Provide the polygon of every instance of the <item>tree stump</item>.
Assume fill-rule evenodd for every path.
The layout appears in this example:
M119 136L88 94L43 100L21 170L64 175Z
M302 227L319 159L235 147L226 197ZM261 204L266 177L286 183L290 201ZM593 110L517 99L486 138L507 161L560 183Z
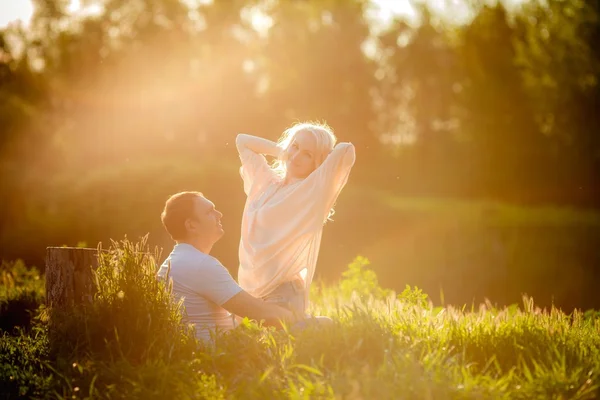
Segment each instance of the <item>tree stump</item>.
M92 271L96 269L98 265L98 258L97 249L87 248L59 247L48 247L46 250L46 267L45 271L46 279L46 305L50 307L62 307L85 303L92 303L94 292L93 276Z

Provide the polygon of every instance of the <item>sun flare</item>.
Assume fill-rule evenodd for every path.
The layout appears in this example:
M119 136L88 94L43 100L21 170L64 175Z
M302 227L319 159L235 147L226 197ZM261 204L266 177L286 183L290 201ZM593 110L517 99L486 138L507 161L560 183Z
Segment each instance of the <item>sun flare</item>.
M25 26L29 25L34 10L34 6L32 0L2 0L0 3L0 28L5 28L8 24L19 21ZM373 9L371 15L383 25L387 25L396 15L402 15L410 18L415 16L415 12L411 4L410 0L372 0ZM98 3L82 7L80 0L71 0L67 10L72 14L97 14L101 12L102 6ZM267 30L272 22L267 16L262 13L253 13L252 18L252 25L258 28L258 30ZM194 2L188 2L190 5Z
M12 22L19 21L26 26L28 25L34 10L33 4L31 0L22 0L14 1L4 0L0 2L0 29Z

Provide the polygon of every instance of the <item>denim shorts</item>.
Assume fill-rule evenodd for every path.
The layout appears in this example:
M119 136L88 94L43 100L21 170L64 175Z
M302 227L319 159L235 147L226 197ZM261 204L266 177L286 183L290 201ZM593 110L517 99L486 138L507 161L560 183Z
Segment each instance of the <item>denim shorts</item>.
M304 287L304 282L300 279L294 279L296 280L286 282L280 285L269 294L263 297L262 299L267 302L274 303L291 311L299 315L305 315L306 307L306 291Z

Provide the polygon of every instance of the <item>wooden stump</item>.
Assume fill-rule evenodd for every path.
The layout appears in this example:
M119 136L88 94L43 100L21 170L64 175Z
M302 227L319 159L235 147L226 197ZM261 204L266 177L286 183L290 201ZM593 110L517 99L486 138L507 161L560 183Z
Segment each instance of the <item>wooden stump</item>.
M46 250L46 267L45 271L46 279L46 305L52 307L57 307L72 306L76 304L91 303L93 298L94 292L93 277L92 270L96 269L98 265L98 258L97 249L85 248L61 247L48 247Z

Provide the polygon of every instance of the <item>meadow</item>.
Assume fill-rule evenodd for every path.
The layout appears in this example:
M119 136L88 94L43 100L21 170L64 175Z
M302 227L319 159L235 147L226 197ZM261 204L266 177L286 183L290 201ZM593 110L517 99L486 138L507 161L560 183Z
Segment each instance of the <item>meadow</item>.
M259 322L245 320L236 330L216 335L214 347L198 343L181 316L181 305L171 300L170 287L154 279L157 266L153 258L140 256L144 251L159 254L142 239L136 243L126 240L111 243L108 256L102 258L96 274L97 292L92 306L49 310L43 304L43 276L19 262L2 263L0 366L0 399L231 399L376 399L594 399L600 397L600 319L596 311L565 313L555 308L539 309L532 298L524 297L521 303L498 309L489 303L460 307L448 305L435 307L425 292L409 286L399 293L384 288L366 257L356 257L335 284L313 286L311 312L333 318L334 326L309 328L305 330L263 328Z
M0 399L236 399L600 399L600 298L597 293L600 276L600 135L600 0L412 1L353 0L335 1L15 0L0 2L0 10L30 12L31 21L0 26L0 346ZM310 311L333 318L332 327L270 330L253 320L215 338L215 347L197 343L167 287L155 279L156 267L173 245L159 218L167 197L182 190L201 190L223 213L224 235L212 252L236 276L241 216L245 200L234 137L241 131L274 140L293 122L320 119L333 127L340 141L354 143L358 159L335 208L334 221L325 226ZM97 273L94 303L67 309L45 307L44 259L47 246L96 246L99 242L109 246ZM393 13L390 5L402 3L414 18Z
M408 284L421 288L436 305L481 303L487 299L502 306L520 302L523 293L533 297L540 306L548 307L553 304L569 313L575 308L600 308L595 284L600 276L596 266L600 265L600 211L587 209L553 205L499 202L490 200L414 194L395 186L402 184L402 179L360 180L358 175L353 177L340 196L332 222L325 226L316 278L333 285L356 255L364 255L372 261L372 268L386 287L401 291ZM111 238L137 238L149 233L149 243L170 252L172 242L161 224L159 216L167 196L182 190L201 190L224 215L223 222L226 233L213 250L216 257L236 276L241 215L245 200L236 159L226 162L203 158L202 162L155 157L144 162L114 163L81 171L74 168L67 174L57 175L37 186L19 212L23 215L0 231L0 257L11 261L23 256L27 265L37 265L42 273L46 246L77 246L80 241L93 247L99 242L108 243Z

